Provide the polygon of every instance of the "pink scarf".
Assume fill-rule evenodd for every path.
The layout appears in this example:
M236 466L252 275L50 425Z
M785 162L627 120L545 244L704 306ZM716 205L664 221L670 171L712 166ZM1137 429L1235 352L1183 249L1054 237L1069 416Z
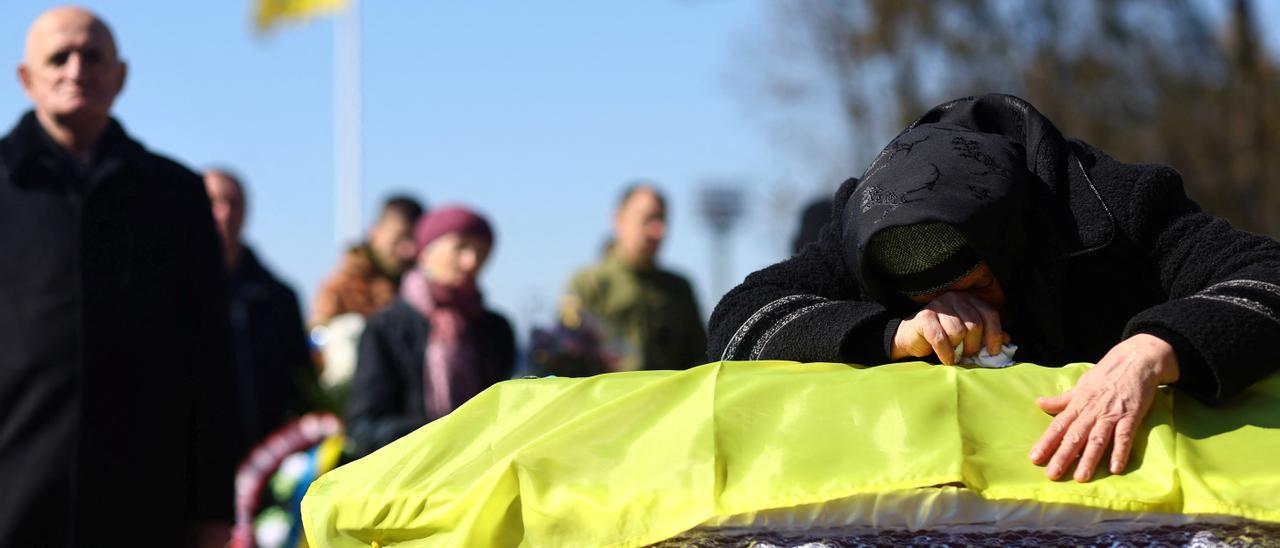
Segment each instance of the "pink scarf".
M423 393L424 402L430 421L442 417L484 389L479 369L481 367L470 323L484 313L482 296L474 284L457 287L442 286L427 279L420 269L414 269L405 274L401 287L401 297L429 321L429 334L423 365L424 388Z

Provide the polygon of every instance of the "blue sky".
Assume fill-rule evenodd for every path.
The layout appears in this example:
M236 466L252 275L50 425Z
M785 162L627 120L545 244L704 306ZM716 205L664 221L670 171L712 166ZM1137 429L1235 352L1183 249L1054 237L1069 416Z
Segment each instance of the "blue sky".
M618 190L628 181L648 177L666 189L673 205L671 231L662 261L692 278L707 315L718 296L710 294L710 238L696 214L695 189L708 180L733 180L747 186L752 195L746 224L730 243L734 280L783 257L796 221L786 204L800 204L834 187L839 178L801 160L766 133L738 90L754 68L750 35L769 31L770 4L763 0L650 0L630 2L399 2L364 0L360 8L363 29L364 193L366 221L381 198L393 191L409 191L436 205L465 201L487 213L498 227L498 244L483 281L489 303L516 321L522 336L532 322L547 322L567 277L599 255ZM257 252L308 301L340 254L333 227L333 119L332 22L326 18L257 37L250 28L251 2L179 2L107 0L85 3L112 24L131 73L115 112L132 134L150 147L194 167L228 165L246 176L251 198L247 235ZM55 2L4 0L0 15L0 58L16 68L28 23ZM0 124L9 127L28 106L13 69L0 85ZM1280 2L1259 2L1263 21L1280 20Z
M498 246L483 280L490 303L523 325L549 318L563 285L575 269L593 261L607 235L612 204L625 182L651 177L667 190L673 205L670 238L661 258L671 267L692 277L705 308L715 303L708 286L709 242L692 202L698 183L712 179L735 179L764 191L789 172L786 159L771 154L769 140L726 87L744 33L762 26L767 7L758 2L657 0L626 4L587 2L394 2L362 1L365 218L388 192L407 190L434 204L466 202L489 214L498 227ZM131 73L115 112L136 139L194 168L223 163L244 174L251 193L247 236L262 257L308 301L340 253L333 235L333 119L332 22L324 18L257 37L250 28L250 2L150 2L106 0L86 3L112 25ZM756 222L734 241L736 278L782 256L793 227L790 219L766 226ZM51 2L5 0L0 17L0 57L17 66L27 24ZM10 125L29 104L14 76L0 87L0 123ZM826 187L814 181L804 199Z

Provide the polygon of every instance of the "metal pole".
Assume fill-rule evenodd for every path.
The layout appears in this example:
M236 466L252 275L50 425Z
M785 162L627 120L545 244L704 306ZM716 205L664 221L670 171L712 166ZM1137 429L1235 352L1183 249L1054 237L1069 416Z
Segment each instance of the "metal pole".
M339 247L353 243L359 237L362 226L362 161L360 27L359 0L351 0L346 9L335 16L334 23L334 97L335 120L334 189L335 239Z
M713 249L710 255L712 263L711 289L712 295L720 296L727 292L730 287L730 280L732 252L729 248L728 232L716 232L712 236Z

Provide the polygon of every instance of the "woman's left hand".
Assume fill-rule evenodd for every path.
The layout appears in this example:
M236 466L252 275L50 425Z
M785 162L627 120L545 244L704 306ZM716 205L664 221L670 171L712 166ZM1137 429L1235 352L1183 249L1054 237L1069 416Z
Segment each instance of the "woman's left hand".
M1057 481L1078 458L1073 479L1086 483L1092 476L1108 445L1112 446L1109 470L1114 474L1120 474L1126 466L1136 433L1151 406L1158 386L1175 382L1179 375L1177 359L1172 347L1164 340L1149 334L1137 334L1123 341L1114 347L1090 370L1081 377L1074 388L1056 396L1037 398L1037 405L1046 412L1057 415L1028 456L1037 465L1047 465L1046 475Z

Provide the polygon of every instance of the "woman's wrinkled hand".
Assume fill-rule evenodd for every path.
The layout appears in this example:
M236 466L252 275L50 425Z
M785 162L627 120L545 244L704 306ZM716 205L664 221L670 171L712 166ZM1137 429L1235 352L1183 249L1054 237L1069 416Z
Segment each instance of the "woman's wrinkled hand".
M998 311L991 305L968 293L962 292L947 292L941 294L915 314L901 322L895 334L890 355L891 360L900 360L909 357L925 357L935 353L943 364L953 365L962 357L955 354L955 348L964 342L964 355L976 355L984 346L991 355L999 354L1003 343L1009 342L1009 337L1003 332Z
M1056 415L1049 427L1032 449L1029 457L1037 465L1047 465L1046 474L1051 479L1058 480L1076 462L1073 478L1079 482L1089 482L1108 446L1111 446L1109 469L1113 474L1120 474L1125 469L1137 430L1151 407L1158 385L1175 382L1179 375L1177 359L1172 347L1164 340L1149 334L1137 334L1117 344L1096 365L1081 377L1074 388L1055 396L1037 398L1037 405L1045 412Z

